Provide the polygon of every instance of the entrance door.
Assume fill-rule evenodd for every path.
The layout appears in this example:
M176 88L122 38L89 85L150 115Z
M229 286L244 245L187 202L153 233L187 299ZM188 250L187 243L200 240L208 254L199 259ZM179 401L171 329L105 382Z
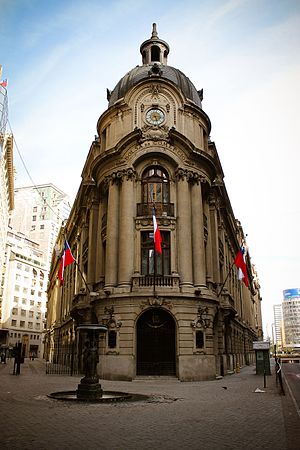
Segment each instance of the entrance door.
M151 308L141 315L137 323L137 375L176 375L176 370L175 334L175 324L171 315L162 309L158 308Z

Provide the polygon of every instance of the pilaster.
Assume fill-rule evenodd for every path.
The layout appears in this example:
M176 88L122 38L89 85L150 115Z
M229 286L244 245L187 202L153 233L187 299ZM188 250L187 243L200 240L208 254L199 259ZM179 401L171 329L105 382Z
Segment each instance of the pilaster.
M122 288L123 291L129 291L131 286L131 279L133 271L134 251L134 183L135 175L131 168L123 173L120 195L120 209L119 232L120 241L119 244L119 260L118 283L118 288Z
M187 173L182 169L178 169L176 174L177 180L177 238L178 250L179 272L181 279L181 286L182 292L190 292L193 287L192 257L191 209L191 203L189 186Z
M206 286L206 276L205 253L204 237L203 214L202 194L201 185L201 181L200 176L197 180L195 177L191 187L191 194L192 226L192 236L193 268L194 284L195 288L200 287Z
M218 231L217 208L217 201L213 193L210 194L209 201L210 227L211 237L212 259L212 265L213 283L220 283L219 266L219 254Z
M114 287L117 283L118 263L118 240L119 218L119 184L118 180L112 177L109 181L108 203L107 214L107 227L106 250L105 273L105 289L109 290Z
M88 252L88 264L87 285L95 283L96 263L96 256L97 250L94 245L97 240L98 218L99 206L99 202L96 197L97 197L96 193L95 193L90 209L89 230L89 234L88 238L89 242L88 247L89 251Z

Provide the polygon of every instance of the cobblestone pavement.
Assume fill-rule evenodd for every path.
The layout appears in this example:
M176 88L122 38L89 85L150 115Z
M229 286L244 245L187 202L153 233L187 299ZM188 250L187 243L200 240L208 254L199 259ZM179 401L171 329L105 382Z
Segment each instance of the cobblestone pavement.
M130 382L101 381L102 388L107 391L112 390L150 395L148 399L129 403L87 404L59 401L47 397L51 392L75 390L80 380L78 376L45 375L45 364L39 360L25 362L21 367L20 376L12 375L13 365L11 360L5 365L0 365L0 391L1 423L0 448L12 450L85 449L115 450L172 449L206 450L239 449L247 450L258 449L287 450L299 448L300 436L300 421L289 395L283 396L279 395L275 383L274 375L267 377L267 388L263 388L263 377L255 375L254 365L242 368L240 373L227 376L220 380L183 383L173 378L140 379ZM263 389L265 393L255 393L255 388Z

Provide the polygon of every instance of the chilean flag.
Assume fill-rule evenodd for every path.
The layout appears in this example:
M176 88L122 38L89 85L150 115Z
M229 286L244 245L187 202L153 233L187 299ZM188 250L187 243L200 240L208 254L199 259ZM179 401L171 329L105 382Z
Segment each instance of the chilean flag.
M59 270L58 274L58 278L60 281L60 286L64 285L63 284L64 278L64 269L70 264L75 261L75 260L71 252L71 249L66 239L64 242L64 250L61 258Z
M162 254L162 246L161 248L162 239L159 228L158 227L155 214L155 212L153 209L153 217L154 235L154 245L155 251L161 254Z
M239 279L243 281L247 288L249 283L248 278L247 269L245 260L246 252L244 245L243 244L242 246L238 252L234 261L234 263L237 267L239 269L238 274Z

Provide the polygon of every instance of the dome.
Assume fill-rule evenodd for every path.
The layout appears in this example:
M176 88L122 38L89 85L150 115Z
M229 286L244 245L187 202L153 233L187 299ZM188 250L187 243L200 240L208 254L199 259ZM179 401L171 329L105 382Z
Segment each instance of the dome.
M159 65L156 63L146 65L138 66L127 73L118 83L109 96L109 106L111 106L124 96L131 88L143 80L150 79L165 79L174 83L180 90L186 99L192 100L197 106L201 108L201 91L199 94L198 92L193 84L186 75L176 68L166 65Z
M175 84L179 89L186 99L193 101L201 109L202 91L198 92L193 84L186 75L177 69L167 65L167 58L169 51L169 45L158 37L155 22L153 26L151 38L145 41L141 44L140 51L142 55L142 59L143 65L135 67L124 76L118 83L112 92L107 89L109 103L109 107L114 105L119 99L123 98L128 91L140 82L149 79L165 79Z

